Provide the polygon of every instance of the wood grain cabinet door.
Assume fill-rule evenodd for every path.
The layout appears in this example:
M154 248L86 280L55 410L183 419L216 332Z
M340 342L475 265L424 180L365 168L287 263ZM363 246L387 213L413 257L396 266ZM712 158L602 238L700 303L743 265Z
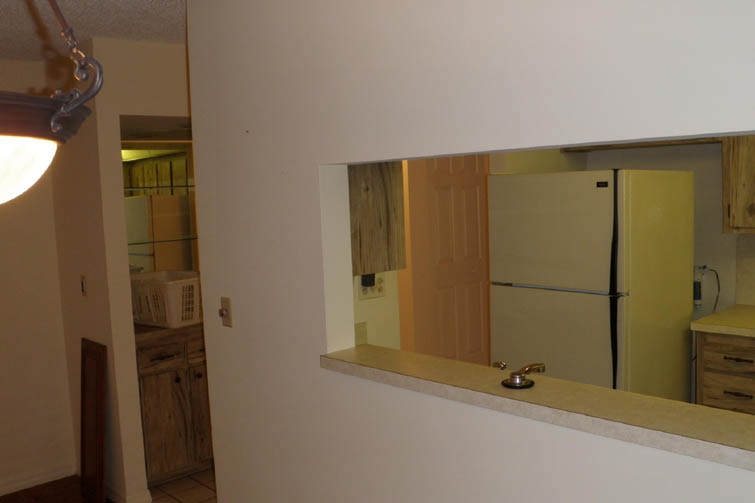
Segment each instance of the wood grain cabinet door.
M722 139L722 151L724 232L743 233L755 233L755 136L735 136Z
M189 440L192 430L190 405L186 370L182 369L140 377L145 452L148 480L156 480L184 469L192 463Z
M213 455L212 449L211 428L207 375L205 364L189 367L189 390L192 415L193 430L194 462L200 462L210 460Z
M384 162L348 166L348 174L352 255L352 272L354 276L406 268L403 196L403 178L401 162Z

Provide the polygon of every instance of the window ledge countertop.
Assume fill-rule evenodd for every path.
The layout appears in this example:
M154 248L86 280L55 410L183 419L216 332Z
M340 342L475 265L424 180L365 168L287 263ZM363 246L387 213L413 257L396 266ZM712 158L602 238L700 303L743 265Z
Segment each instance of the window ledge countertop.
M321 368L447 399L612 438L740 468L755 471L755 416L681 402L556 379L539 374L534 377L536 384L533 388L522 390L505 389L500 383L509 372L470 363L369 345L360 346L323 355L320 359Z

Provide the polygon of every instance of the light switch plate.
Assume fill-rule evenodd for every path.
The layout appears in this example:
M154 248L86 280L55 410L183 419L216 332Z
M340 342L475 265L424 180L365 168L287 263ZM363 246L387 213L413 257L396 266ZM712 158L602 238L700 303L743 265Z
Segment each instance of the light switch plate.
M375 273L375 285L371 287L365 287L361 285L361 278L357 280L359 289L358 300L364 300L376 298L385 297L385 277L384 273Z
M232 327L232 320L231 301L229 297L221 297L221 307L219 313L221 317L222 321L222 325L226 327Z
M360 322L355 324L355 346L363 345L368 343L367 330L367 322Z

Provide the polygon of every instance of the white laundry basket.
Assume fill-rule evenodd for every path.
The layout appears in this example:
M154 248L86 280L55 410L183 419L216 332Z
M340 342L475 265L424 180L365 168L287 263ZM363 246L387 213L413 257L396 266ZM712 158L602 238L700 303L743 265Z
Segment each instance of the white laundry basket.
M168 328L175 328L195 324L201 322L201 303L199 279L199 273L192 271L160 271L160 272L136 274L131 275L132 299L133 314L135 323Z

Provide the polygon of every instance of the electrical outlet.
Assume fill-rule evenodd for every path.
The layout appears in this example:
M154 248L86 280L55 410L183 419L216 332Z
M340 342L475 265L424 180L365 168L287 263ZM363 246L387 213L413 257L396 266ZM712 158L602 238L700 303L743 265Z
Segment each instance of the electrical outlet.
M363 345L368 343L367 330L367 322L360 322L355 324L355 346Z
M222 325L226 327L232 327L232 321L231 302L229 297L221 297L221 307L219 310L219 315L222 320Z
M357 283L359 289L358 300L364 300L376 298L385 297L385 277L384 273L375 273L375 284L371 287L365 287L361 285L361 281Z

